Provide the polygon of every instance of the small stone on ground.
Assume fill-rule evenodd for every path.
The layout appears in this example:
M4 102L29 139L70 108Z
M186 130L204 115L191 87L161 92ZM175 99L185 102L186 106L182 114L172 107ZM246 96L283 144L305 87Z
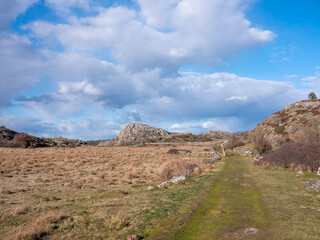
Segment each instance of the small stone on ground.
M245 234L254 234L258 233L259 230L256 228L248 228L246 229L245 230Z

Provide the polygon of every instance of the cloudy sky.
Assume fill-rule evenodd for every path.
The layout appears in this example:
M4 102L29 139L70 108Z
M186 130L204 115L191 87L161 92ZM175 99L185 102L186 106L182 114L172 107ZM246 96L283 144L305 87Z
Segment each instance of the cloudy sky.
M211 130L222 130L231 131L250 130L271 114L296 101L306 99L309 92L313 91L320 95L320 2L316 0L294 1L288 0L143 0L0 0L0 124L16 130L43 137L61 136L85 139L104 139L114 137L122 127L131 122L141 122L172 131L199 133Z

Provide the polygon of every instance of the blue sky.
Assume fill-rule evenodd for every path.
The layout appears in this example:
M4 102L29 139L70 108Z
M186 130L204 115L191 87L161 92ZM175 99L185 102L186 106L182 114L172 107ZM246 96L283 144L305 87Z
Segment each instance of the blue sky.
M104 139L114 137L122 127L131 122L141 122L172 131L199 133L211 130L239 131L252 129L271 114L294 102L305 99L311 90L320 95L320 15L320 2L315 0L298 1L248 0L159 0L109 1L95 0L3 0L0 4L0 71L0 124L16 130L43 137L61 136L85 139Z

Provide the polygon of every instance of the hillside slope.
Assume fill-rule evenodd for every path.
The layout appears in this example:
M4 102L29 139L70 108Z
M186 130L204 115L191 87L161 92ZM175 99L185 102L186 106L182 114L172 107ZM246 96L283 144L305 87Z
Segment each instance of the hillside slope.
M248 134L247 140L250 142L255 136L259 136L263 135L273 146L278 146L284 143L289 142L316 142L320 141L320 100L305 100L303 101L297 102L286 107L282 110L274 114L261 123L257 125L255 129Z

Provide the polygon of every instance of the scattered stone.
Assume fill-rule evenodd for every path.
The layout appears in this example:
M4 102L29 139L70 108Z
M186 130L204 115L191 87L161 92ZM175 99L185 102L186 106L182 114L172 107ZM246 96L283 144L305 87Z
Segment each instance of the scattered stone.
M149 191L155 188L152 186L150 186L146 189Z
M305 174L302 172L304 171L300 170L297 172L297 176L301 176Z
M165 181L165 182L160 183L162 184L157 185L158 188L162 188L168 185L169 185L169 181Z
M169 181L172 183L176 184L180 182L185 180L187 178L184 176L176 176L172 177L173 178Z
M248 228L246 229L245 230L245 234L254 234L258 233L259 230L256 228Z
M183 155L187 154L191 154L191 151L189 150L185 150L175 149L171 149L166 153L171 154L179 154Z
M213 162L214 162L221 159L221 156L218 154L217 154L213 156L213 159L212 157L210 161Z
M320 191L320 181L318 180L317 179L316 183L312 183L307 181L301 183L304 185L305 189L313 191Z
M320 175L320 168L319 166L317 173L317 175Z
M135 235L129 235L127 238L127 240L137 240L144 239L142 237Z

